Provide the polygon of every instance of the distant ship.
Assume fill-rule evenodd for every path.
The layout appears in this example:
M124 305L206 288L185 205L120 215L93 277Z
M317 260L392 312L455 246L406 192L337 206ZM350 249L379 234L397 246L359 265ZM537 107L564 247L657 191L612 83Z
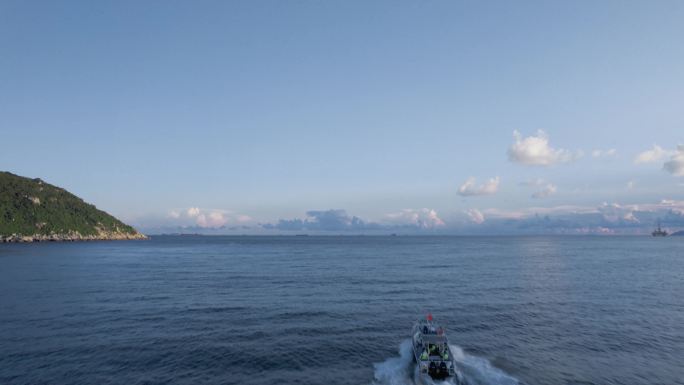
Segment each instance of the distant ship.
M657 229L652 232L652 236L657 237L663 237L668 236L668 232L665 230L661 229L660 221L658 221L658 225Z

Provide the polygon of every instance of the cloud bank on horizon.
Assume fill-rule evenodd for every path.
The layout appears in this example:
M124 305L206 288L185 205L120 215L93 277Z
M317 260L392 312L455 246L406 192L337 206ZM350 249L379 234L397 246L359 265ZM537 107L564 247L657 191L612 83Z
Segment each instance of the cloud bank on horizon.
M516 210L486 209L470 209L451 213L443 219L434 209L408 209L388 214L377 220L370 220L349 214L344 209L309 210L303 218L281 219L273 223L259 223L242 215L229 226L225 218L217 222L205 222L201 220L185 225L147 228L158 233L186 233L223 234L238 233L261 234L329 233L340 234L385 234L389 233L416 234L619 234L641 234L650 230L654 222L661 221L667 226L674 228L684 227L684 201L664 200L660 202L623 205L605 202L595 207L583 206L532 207Z
M198 207L190 207L183 210L174 209L170 211L167 216L167 220L171 225L167 228L176 230L191 229L199 230L208 229L226 229L229 225L235 228L246 224L252 222L252 218L243 214L239 214L229 210L213 209L201 209Z
M385 214L375 219L365 219L359 216L351 215L344 209L308 210L304 216L270 222L260 222L247 215L228 210L206 209L191 207L181 210L171 210L167 217L171 223L164 227L150 227L162 232L184 232L217 233L234 231L252 233L385 233L389 232L432 233L514 234L518 233L601 234L638 233L649 231L655 221L662 220L667 226L684 227L684 200L663 199L658 202L648 202L624 204L604 202L597 206L573 205L532 206L515 209L504 209L493 207L473 207L439 213L435 208L403 209ZM508 159L514 165L547 167L575 161L583 157L583 150L570 150L552 147L548 133L540 130L533 135L525 137L517 130L513 132L514 141L507 150ZM634 165L655 164L662 163L662 170L676 177L684 176L684 145L679 145L673 150L655 145L633 156ZM477 177L470 177L454 190L454 197L470 198L484 196L492 196L500 193L501 178L495 175L478 184ZM529 198L537 201L550 198L559 192L557 185L541 177L537 177L513 184L509 188L529 191ZM612 148L607 150L592 150L592 159L614 158L618 151ZM627 191L635 188L636 181L630 179L627 183Z

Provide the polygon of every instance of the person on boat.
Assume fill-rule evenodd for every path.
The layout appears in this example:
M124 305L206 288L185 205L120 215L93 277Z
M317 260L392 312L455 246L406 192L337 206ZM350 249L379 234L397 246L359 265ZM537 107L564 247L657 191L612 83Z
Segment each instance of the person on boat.
M444 360L448 360L449 358L449 354L447 346L445 346L443 350L443 358Z
M421 354L420 359L423 361L427 361L428 359L428 355L426 350L424 349Z

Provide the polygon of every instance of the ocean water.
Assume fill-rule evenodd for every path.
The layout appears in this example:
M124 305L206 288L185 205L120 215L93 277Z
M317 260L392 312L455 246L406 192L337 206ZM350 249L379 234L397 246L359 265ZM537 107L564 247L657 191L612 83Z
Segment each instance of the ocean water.
M408 340L413 321L429 312L445 326L461 370L469 384L684 384L684 238L618 237L310 237L156 237L148 241L0 245L0 384L414 384L414 373Z

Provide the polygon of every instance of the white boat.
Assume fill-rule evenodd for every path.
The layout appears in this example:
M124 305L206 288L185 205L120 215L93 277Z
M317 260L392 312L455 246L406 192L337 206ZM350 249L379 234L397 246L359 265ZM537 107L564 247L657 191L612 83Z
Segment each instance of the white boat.
M456 365L452 355L444 328L433 322L432 315L428 314L427 318L419 320L413 327L412 336L413 357L418 367L419 374L422 376L427 376L435 380L451 381L456 384L462 384Z

